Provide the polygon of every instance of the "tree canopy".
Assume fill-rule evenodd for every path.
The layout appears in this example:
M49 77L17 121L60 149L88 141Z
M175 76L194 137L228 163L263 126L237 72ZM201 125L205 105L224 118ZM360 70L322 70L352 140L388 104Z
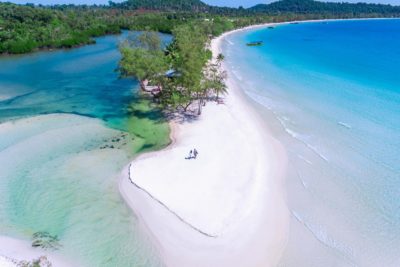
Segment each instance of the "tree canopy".
M395 6L380 4L357 3L353 4L344 2L340 3L328 2L323 2L311 0L282 0L266 4L260 4L248 9L251 11L258 13L262 13L275 14L281 12L303 14L320 14L343 15L350 15L357 16L361 14L382 14L395 15L400 13L400 6Z
M141 86L144 91L149 92L153 92L160 104L165 108L175 111L177 110L185 112L195 103L197 104L197 111L200 115L203 104L214 94L220 95L226 92L226 87L224 83L225 76L220 73L217 65L209 63L212 56L212 52L208 50L209 34L210 29L206 23L200 24L188 23L177 27L172 31L174 38L171 44L163 51L161 47L150 45L159 43L156 39L156 33L145 32L138 36L136 36L134 41L126 43L121 47L122 58L120 64L121 72L125 75L132 76L141 81ZM222 55L217 62L223 60Z
M121 7L131 9L138 9L166 11L204 11L208 10L208 5L199 0L184 0L186 1L178 0L162 0L164 1L156 0L128 0L124 2L118 3L110 2L110 6L117 7Z
M140 81L151 79L154 79L161 74L166 72L168 69L168 64L161 47L161 41L157 33L153 32L145 32L137 36L132 37L122 44L120 49L123 59L120 63L120 69L123 76L132 76L136 78Z
M19 53L29 52L36 48L51 48L70 47L93 42L91 37L120 32L120 28L114 20L106 16L104 11L94 9L92 10L68 10L62 11L28 5L23 6L7 3L0 3L0 52Z

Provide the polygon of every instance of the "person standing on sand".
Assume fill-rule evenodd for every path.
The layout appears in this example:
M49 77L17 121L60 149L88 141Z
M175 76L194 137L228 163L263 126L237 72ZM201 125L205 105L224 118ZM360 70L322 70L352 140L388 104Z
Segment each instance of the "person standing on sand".
M193 158L192 154L194 152L191 150L190 149L189 156L184 159L187 159L189 160Z
M194 155L194 159L196 159L198 154L198 152L195 148L193 153Z

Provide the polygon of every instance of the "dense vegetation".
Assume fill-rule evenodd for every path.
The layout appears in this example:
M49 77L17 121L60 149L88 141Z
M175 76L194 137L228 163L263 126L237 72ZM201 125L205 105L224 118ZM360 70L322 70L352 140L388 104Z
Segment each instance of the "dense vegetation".
M282 1L274 2L270 4L260 4L248 9L251 11L257 13L269 14L271 15L283 13L304 14L318 14L322 16L341 17L363 17L378 16L376 17L385 16L394 16L398 17L400 14L400 6L395 6L380 4L373 4L359 3L353 4L342 2L343 3L324 2L320 2L312 0L284 0Z
M110 2L110 6L115 7L121 8L132 9L136 10L139 9L147 10L170 11L194 11L192 12L201 11L207 11L209 6L199 0L169 0L165 1L155 0L128 0L121 3Z
M210 61L212 54L207 48L209 37L212 33L212 22L203 22L199 24L189 23L176 27L173 31L174 41L165 49L163 49L157 34L153 32L145 32L138 36L130 39L121 46L122 59L120 63L120 69L123 75L128 76L133 76L139 80L143 90L152 94L155 98L166 110L187 112L189 108L192 104L196 103L198 115L200 114L203 104L208 100L218 98L219 95L225 92L226 88L224 83L225 75L218 66L223 58L221 55L215 63Z
M76 9L63 11L29 6L22 6L6 3L0 3L0 52L19 53L29 52L38 47L43 48L50 48L69 47L94 42L90 37L119 32L120 28L106 12L96 9L90 9L84 10Z
M25 53L40 48L55 48L70 47L93 42L92 37L118 32L122 29L145 30L159 31L169 33L178 26L196 21L211 21L212 35L218 35L227 30L258 23L281 21L326 18L377 17L400 17L400 6L369 4L327 3L310 0L284 0L265 5L258 5L249 9L239 8L229 8L208 6L199 0L130 0L121 3L110 2L108 6L89 6L59 5L48 7L28 5L17 5L9 3L0 3L0 53Z
M204 12L211 14L215 14L227 16L247 16L268 15L272 16L290 14L306 14L344 17L355 16L353 17L368 16L400 16L400 6L395 6L380 4L373 4L359 3L353 4L344 2L340 3L328 2L321 2L313 0L281 0L267 4L260 4L247 9L241 7L237 8L219 7L207 5L199 0L188 0L184 1L180 0L129 0L120 4L110 2L111 6L129 9L137 9L158 11L162 11L166 12L171 11Z

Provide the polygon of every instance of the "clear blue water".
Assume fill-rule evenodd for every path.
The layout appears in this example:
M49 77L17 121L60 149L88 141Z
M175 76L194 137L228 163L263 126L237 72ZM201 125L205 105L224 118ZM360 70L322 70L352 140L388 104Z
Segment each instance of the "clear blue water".
M289 157L287 185L288 203L292 216L288 246L280 266L400 266L400 67L400 20L359 20L292 24L282 25L272 29L261 29L242 32L228 36L223 48L231 76L236 79L246 93L262 106L261 111L269 122L273 132L286 147ZM245 42L263 40L265 45L258 47L247 47Z
M164 123L159 113L137 94L137 82L131 79L120 79L117 69L119 58L118 43L127 36L126 31L123 35L98 38L96 44L69 50L36 53L20 56L5 56L0 58L0 234L30 241L34 232L45 231L60 238L61 249L57 252L77 266L159 266L158 258L152 247L140 233L137 221L118 193L118 177L123 168L137 152L146 149L156 149L168 144L168 125ZM162 36L165 42L171 40L170 36Z
M27 55L2 57L0 63L0 122L11 118L31 116L40 114L63 113L70 113L101 119L109 125L126 130L125 120L129 114L128 105L137 100L137 95L133 94L137 89L137 81L130 79L120 79L117 68L120 55L118 48L119 43L128 36L128 31L119 36L109 36L98 38L95 45L84 46L77 49L49 52L40 52ZM162 35L162 41L167 44L172 38L168 35Z

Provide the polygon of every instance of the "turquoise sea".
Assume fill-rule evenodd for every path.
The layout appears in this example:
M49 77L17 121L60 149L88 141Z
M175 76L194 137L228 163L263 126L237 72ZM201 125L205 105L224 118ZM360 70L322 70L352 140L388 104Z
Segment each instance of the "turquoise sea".
M139 232L137 220L119 195L118 186L118 177L124 166L140 151L164 147L169 141L169 129L157 110L151 107L151 102L138 96L137 82L131 79L121 79L116 71L120 57L117 45L129 34L125 31L122 35L97 38L96 44L68 50L39 52L20 56L0 56L0 234L29 241L35 232L44 231L59 237L61 248L58 252L77 266L158 266L159 262L151 246ZM167 43L172 37L163 35L162 39Z
M281 267L376 266L395 267L400 265L400 19L375 20L333 21L281 25L271 29L265 28L241 32L228 36L223 46L230 75L253 100L259 104L258 108L268 122L272 132L285 146L289 159L286 185L288 206L291 213L290 233L287 248L280 263ZM246 42L263 40L265 45L257 47L247 47Z

